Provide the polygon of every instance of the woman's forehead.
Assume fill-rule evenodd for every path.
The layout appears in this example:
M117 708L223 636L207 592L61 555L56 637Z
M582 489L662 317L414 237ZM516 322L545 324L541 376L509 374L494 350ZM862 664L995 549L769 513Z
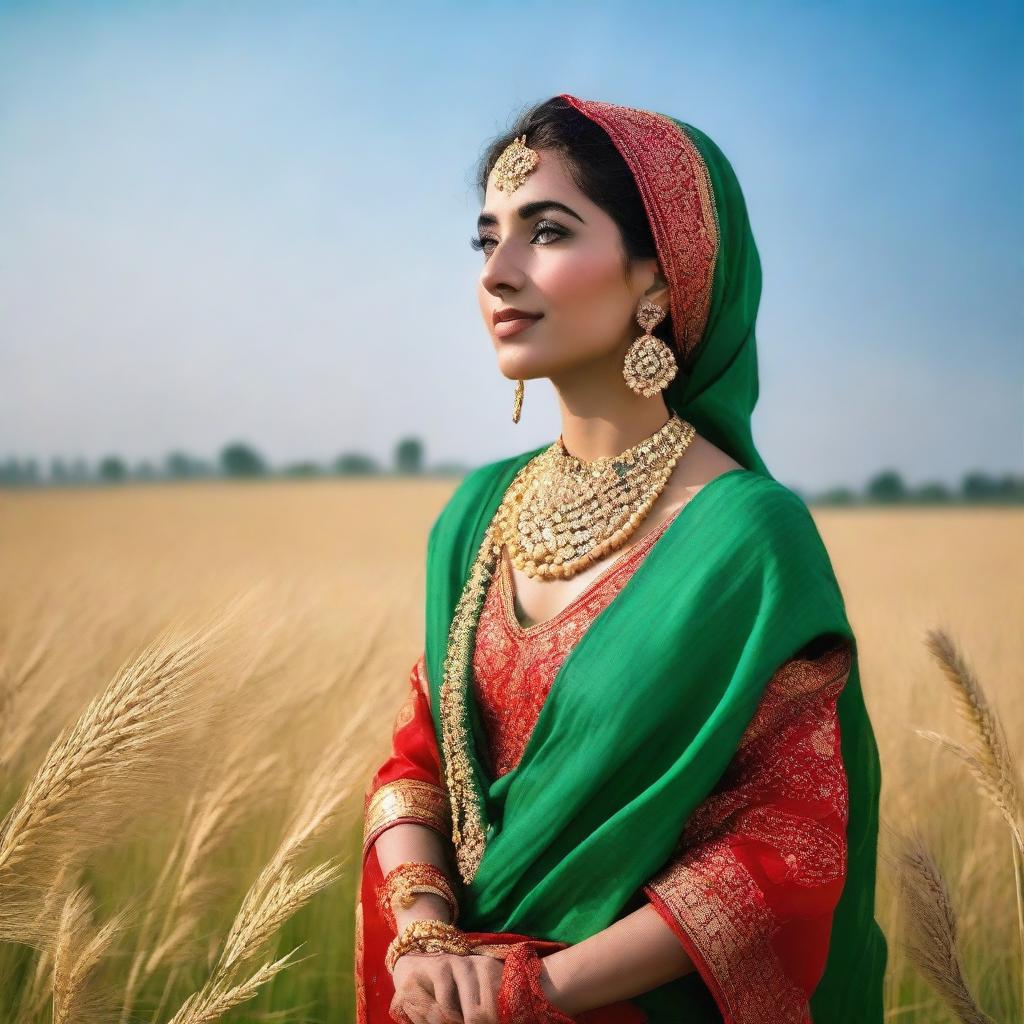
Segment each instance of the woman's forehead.
M596 207L575 184L559 154L552 150L540 151L540 159L536 167L522 184L511 195L497 188L493 179L493 174L489 176L482 215L511 220L516 219L517 211L522 207L545 200L553 200L563 203L587 218L584 210L593 211Z

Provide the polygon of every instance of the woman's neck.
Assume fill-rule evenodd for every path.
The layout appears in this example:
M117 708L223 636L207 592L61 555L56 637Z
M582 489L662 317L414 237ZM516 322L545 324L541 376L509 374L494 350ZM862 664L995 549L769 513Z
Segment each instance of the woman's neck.
M654 434L667 422L670 413L661 397L643 398L637 396L636 401L626 401L617 407L615 402L607 403L600 410L586 411L569 409L563 402L561 436L566 449L572 455L586 463L598 458L615 456Z

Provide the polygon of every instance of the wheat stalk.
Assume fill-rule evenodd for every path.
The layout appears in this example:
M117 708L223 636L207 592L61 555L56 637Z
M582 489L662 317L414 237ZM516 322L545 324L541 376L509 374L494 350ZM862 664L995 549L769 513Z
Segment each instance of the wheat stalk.
M249 891L232 925L221 955L211 977L201 989L188 998L168 1024L202 1024L216 1019L232 1007L254 996L260 986L289 964L298 947L275 962L264 964L244 981L237 981L242 966L256 956L279 927L321 889L341 876L342 863L332 860L319 865L293 880L290 866L284 866L269 885L263 885L263 873Z
M20 996L18 1013L16 1019L20 1021L32 1021L37 1018L52 995L53 948L49 947L38 951L31 979L25 986ZM65 859L52 880L48 891L41 902L38 913L41 918L59 917L61 911L60 902L67 899L63 894L72 890L74 877L71 872L70 866Z
M1019 774L1000 718L985 696L982 686L951 638L943 629L928 631L926 644L950 683L957 712L968 724L973 740L972 750L943 735L927 730L916 731L960 759L967 767L984 796L988 798L1003 818L1011 833L1018 931L1021 958L1020 977L1024 1004L1024 796Z
M955 1016L965 1024L994 1024L993 1020L978 1007L966 983L957 945L957 925L955 912L941 873L919 833L915 830L909 835L897 837L895 857L887 857L892 863L905 924L905 950L909 959L933 987Z
M212 641L235 614L230 611L211 627L176 641L166 633L118 672L104 691L89 704L79 719L54 741L36 773L0 825L0 940L28 943L42 949L54 941L55 922L38 914L40 902L62 861L79 866L90 851L110 840L141 805L196 757L190 736L217 703L215 688L198 685L210 663Z
M342 807L351 807L350 797L359 778L353 767L353 738L365 726L371 711L364 705L350 719L335 743L327 750L307 784L305 792L277 850L250 887L233 922L209 982L185 1002L168 1024L201 1024L215 1019L232 1006L251 997L262 983L287 966L294 951L274 963L264 965L245 982L235 981L242 966L257 956L281 924L316 893L339 877L344 863L333 858L295 877L294 865L298 858L337 818Z
M115 916L93 933L92 928L92 901L83 885L71 892L65 901L58 922L53 954L53 1024L80 1024L106 1016L111 994L99 990L93 985L91 975L126 918L125 912Z
M942 630L932 630L927 633L926 644L951 684L956 711L969 726L974 742L973 750L969 750L949 739L927 731L918 730L924 737L938 741L966 764L982 791L994 804L1010 829L1018 849L1024 852L1024 798L1019 773L1015 764L1001 719L988 702L980 683L948 634Z
M207 1024L218 1019L230 1009L256 995L260 987L286 967L303 961L291 959L301 946L273 962L262 965L248 978L236 985L223 978L216 978L198 992L190 996L168 1024Z
M276 791L279 754L271 753L247 762L248 749L236 743L215 784L202 795L193 796L186 811L183 829L166 860L155 888L158 892L174 878L171 898L164 911L162 922L157 921L157 905L153 902L141 928L125 987L120 1021L127 1020L141 984L154 973L166 959L195 933L207 895L215 883L209 867L213 855L224 845L240 822L260 806L260 802ZM255 793L261 800L252 799Z

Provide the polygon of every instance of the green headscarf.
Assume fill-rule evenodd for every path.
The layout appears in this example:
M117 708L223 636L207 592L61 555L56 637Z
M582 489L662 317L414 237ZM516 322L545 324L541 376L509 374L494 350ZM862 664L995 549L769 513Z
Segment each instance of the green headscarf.
M479 467L465 477L431 529L427 546L426 659L435 726L449 784L464 880L459 924L468 930L516 932L568 943L580 942L643 904L637 893L670 858L687 820L724 775L771 676L786 661L823 633L843 637L852 645L853 665L837 706L849 793L847 880L834 917L826 970L810 1001L815 1024L880 1024L887 945L873 915L880 764L860 686L856 643L829 557L805 503L770 475L752 441L750 417L758 395L754 326L761 286L760 265L741 192L729 162L706 134L666 116L562 95L605 128L632 168L648 208L662 264L673 284L672 326L685 370L666 391L666 403L743 466L714 479L697 492L563 661L517 767L498 779L488 777L480 752L488 743L468 675L476 625L493 566L485 534L511 480L544 446ZM699 975L692 973L631 1000L647 1012L651 1023L720 1021L722 1017ZM666 246L674 208L664 205L670 200L689 205L687 245ZM703 186L673 193L669 170ZM693 256L702 244L708 287L703 291ZM675 145L691 163L682 169L669 148Z

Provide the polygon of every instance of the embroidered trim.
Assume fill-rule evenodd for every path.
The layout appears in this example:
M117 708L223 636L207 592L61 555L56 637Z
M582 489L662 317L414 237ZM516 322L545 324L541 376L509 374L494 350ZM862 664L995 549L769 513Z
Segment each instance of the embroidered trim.
M364 815L363 857L379 835L394 824L407 821L424 824L444 834L448 832L450 821L450 810L443 788L422 780L408 779L399 779L382 785L369 797Z
M769 942L778 926L761 890L729 848L725 837L674 863L669 870L658 875L642 890L671 914L672 922L687 938L686 945L706 966L702 973L725 1016L726 1024L811 1024L806 994L791 981Z
M710 308L715 265L718 258L720 234L710 175L701 154L688 134L672 119L656 112L597 101L587 101L563 92L560 96L604 129L629 166L644 202L663 272L670 283L670 303L674 339L684 359L701 343Z
M743 734L737 753L716 789L689 817L673 858L642 890L678 935L703 976L729 1024L810 1024L808 995L791 980L770 941L781 925L757 883L732 846L736 840L749 839L769 846L784 866L775 881L809 888L829 885L846 876L847 858L848 785L842 758L836 702L852 668L852 649L844 639L817 658L791 658L771 678L756 713ZM806 813L785 808L787 802Z
M362 899L357 899L355 910L354 937L356 1024L367 1024L367 1001L363 976L365 953L363 913Z
M479 790L468 752L471 739L468 718L467 696L476 628L486 593L494 572L498 549L491 521L485 532L483 541L475 557L456 607L450 628L439 698L444 768L451 809L452 838L458 870L464 883L470 884L482 859L486 842L482 813L483 795Z
M776 880L777 884L790 883L808 888L823 886L845 876L847 865L845 836L815 819L768 805L753 808L737 816L731 829L735 834L760 841L771 847L787 865L785 876ZM839 801L845 813L845 801Z

